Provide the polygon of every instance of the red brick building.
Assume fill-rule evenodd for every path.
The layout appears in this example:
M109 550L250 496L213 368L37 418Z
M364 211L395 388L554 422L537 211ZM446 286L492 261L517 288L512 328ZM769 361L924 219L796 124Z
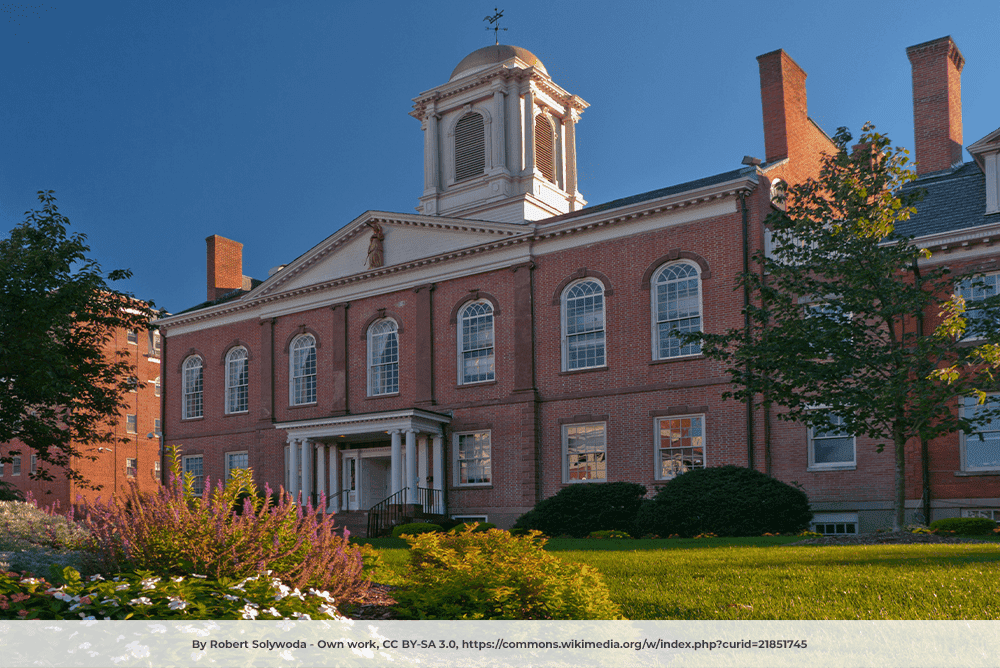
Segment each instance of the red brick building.
M58 470L44 465L55 477L54 481L32 480L31 475L39 464L31 449L16 441L0 446L0 453L6 455L13 451L19 451L12 462L0 465L0 480L8 483L25 493L29 492L44 506L57 501L62 509L76 503L79 496L91 502L99 497L105 500L124 489L134 481L142 491L155 491L161 480L161 455L160 451L161 425L160 400L162 383L160 358L161 340L158 331L116 330L104 347L106 356L110 359L120 351L126 351L135 371L135 391L125 394L125 407L109 426L116 440L112 443L96 445L73 444L83 456L72 458L72 466L90 484L101 489L91 489L72 481ZM97 460L90 460L87 456L95 456Z
M208 302L160 321L164 342L166 444L182 446L187 470L218 480L235 467L251 466L260 482L329 498L329 510L364 510L391 496L456 516L481 517L502 526L567 485L627 480L655 488L688 468L729 464L755 467L806 487L823 530L871 530L891 521L893 461L861 438L829 448L800 425L789 425L721 397L729 383L722 367L669 333L675 330L720 331L742 325L743 293L733 289L747 252L763 248L773 183L816 176L822 154L835 146L807 114L804 71L782 50L759 56L766 158L723 173L588 208L577 188L575 126L588 104L557 85L537 57L522 48L499 45L478 50L461 61L447 82L416 97L412 113L425 131L425 177L418 215L369 211L259 283L242 276L241 244L217 236L208 238ZM984 477L955 477L962 467L941 455L939 489L1000 508L1000 488L984 486ZM925 81L942 56L914 63L914 80ZM958 82L949 73L929 95L935 99ZM937 451L955 449L943 440Z

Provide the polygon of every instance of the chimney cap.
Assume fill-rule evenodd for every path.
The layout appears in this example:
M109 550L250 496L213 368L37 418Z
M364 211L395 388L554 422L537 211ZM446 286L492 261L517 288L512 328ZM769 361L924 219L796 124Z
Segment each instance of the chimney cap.
M752 166L759 166L763 162L758 158L751 156L745 155L741 162L743 165Z

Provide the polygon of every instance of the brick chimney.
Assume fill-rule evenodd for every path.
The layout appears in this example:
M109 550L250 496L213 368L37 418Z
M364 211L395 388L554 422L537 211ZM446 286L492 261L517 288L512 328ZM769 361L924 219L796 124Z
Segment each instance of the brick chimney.
M211 301L230 291L244 287L244 277L242 273L242 244L215 234L206 238L207 248L207 299Z
M911 64L912 76L917 173L921 175L946 169L962 162L961 71L964 65L964 58L949 35L935 40L908 47L907 54Z
M771 163L787 157L796 152L796 143L805 139L809 131L810 122L807 113L807 102L805 85L806 73L787 53L780 49L758 56L765 138L766 163Z

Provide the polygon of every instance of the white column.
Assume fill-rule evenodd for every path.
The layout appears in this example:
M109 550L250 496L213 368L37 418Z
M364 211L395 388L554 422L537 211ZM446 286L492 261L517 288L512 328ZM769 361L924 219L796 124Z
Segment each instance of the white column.
M433 489L438 490L443 490L444 486L444 467L442 442L444 438L440 435L433 435ZM438 512L443 512L443 508L437 508Z
M391 433L391 466L390 470L391 484L390 494L396 494L402 488L401 483L400 467L401 449L401 439L399 430L393 430Z
M330 512L335 512L342 507L342 500L343 494L338 495L343 488L339 475L339 466L341 456L339 446L333 444L330 448L329 474L330 488L329 493L331 497L329 508Z
M301 504L305 505L311 502L312 484L312 469L311 444L308 439L301 439L301 446L302 470L302 495Z
M410 429L406 431L406 477L405 484L408 488L407 497L407 503L417 503L416 476L416 432Z
M430 487L427 483L428 469L428 435L423 435L418 439L417 446L417 475L419 487Z
M425 140L425 194L435 193L440 191L440 178L439 116L436 111L436 102L432 102L432 106L428 109L424 124Z
M529 85L524 97L524 120L523 127L524 163L524 175L533 175L535 165L534 140L534 129L535 125L534 116L534 95L529 83Z
M326 503L325 498L327 494L326 487L326 482L325 445L321 443L315 443L316 455L316 463L317 505L321 510L325 511L328 504Z
M289 449L289 487L288 491L297 503L300 490L299 459L299 449L298 445L299 439L290 436L288 437Z
M493 136L493 168L502 168L506 169L505 132L505 120L504 116L505 94L501 89L494 92L494 108L493 110L494 118L492 122Z
M564 121L566 143L564 155L565 155L565 171L566 179L565 190L573 199L571 202L571 211L575 209L575 201L579 194L577 190L577 165L575 135L575 126L578 119L576 111L571 108Z

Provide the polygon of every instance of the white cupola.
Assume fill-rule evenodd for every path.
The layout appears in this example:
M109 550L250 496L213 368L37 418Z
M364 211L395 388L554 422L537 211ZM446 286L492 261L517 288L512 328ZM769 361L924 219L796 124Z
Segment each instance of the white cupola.
M410 114L421 121L424 134L424 191L416 211L426 215L437 215L513 223L524 223L578 210L586 204L577 189L575 124L588 104L555 84L540 60L526 49L508 45L489 45L466 56L453 71L448 82L419 95Z

